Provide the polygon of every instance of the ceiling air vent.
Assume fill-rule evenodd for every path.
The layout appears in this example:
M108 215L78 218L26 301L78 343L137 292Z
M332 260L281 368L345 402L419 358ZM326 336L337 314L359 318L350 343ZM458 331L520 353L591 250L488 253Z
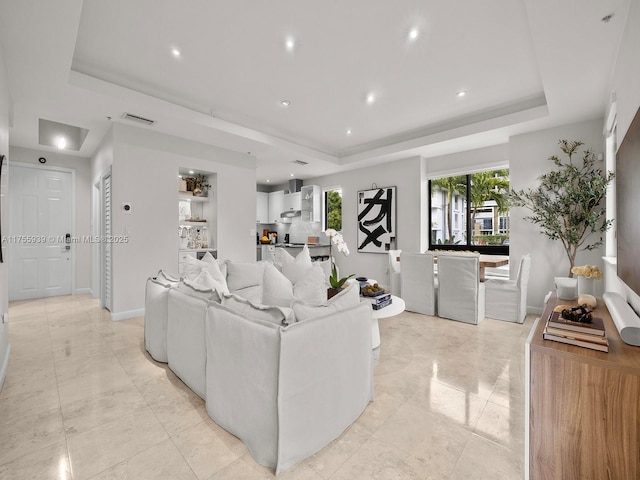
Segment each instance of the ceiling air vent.
M156 121L149 119L136 115L128 113L125 112L122 116L123 119L131 120L134 121L148 125L153 125Z
M300 165L306 165L309 163L301 160L295 159L297 160L292 161L292 163Z

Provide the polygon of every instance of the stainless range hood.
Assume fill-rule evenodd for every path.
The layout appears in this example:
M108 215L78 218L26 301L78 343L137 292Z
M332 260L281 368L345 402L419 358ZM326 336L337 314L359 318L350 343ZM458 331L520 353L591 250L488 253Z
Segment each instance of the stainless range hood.
M281 213L280 217L284 219L290 219L301 216L301 194L300 192L302 187L303 181L299 179L291 179L289 182L289 194L285 194L284 205L285 210Z

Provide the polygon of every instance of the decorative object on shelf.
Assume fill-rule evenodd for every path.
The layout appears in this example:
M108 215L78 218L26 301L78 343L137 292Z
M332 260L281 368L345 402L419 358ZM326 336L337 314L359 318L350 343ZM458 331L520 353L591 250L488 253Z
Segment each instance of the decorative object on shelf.
M578 294L581 295L583 294L594 295L595 288L595 280L600 280L603 276L601 270L596 266L587 265L579 267L574 266L571 270L572 273L578 277Z
M194 196L206 196L208 191L211 186L208 182L207 178L201 174L197 174L194 179L193 188L193 192Z
M332 245L335 245L339 252L342 252L345 256L349 255L349 249L341 234L331 228L325 230L325 235L330 238L329 251L331 266L331 274L329 278L329 282L331 287L328 291L328 298L329 298L339 292L348 279L355 276L354 274L341 278L339 278L334 258L332 254ZM331 294L331 289L338 289Z
M540 184L537 188L510 192L510 205L529 209L531 214L523 218L539 226L542 234L553 240L560 240L569 260L569 278L573 277L572 269L575 264L576 253L580 250L592 250L601 246L603 242L603 234L612 226L612 220L605 219L605 210L602 200L606 197L607 188L614 177L614 172L603 173L596 164L596 156L588 149L583 151L582 164L574 164L572 157L584 142L559 140L560 149L568 156L568 163L563 163L555 154L548 158L558 168L538 177Z
M380 253L386 253L390 250L395 249L396 241L396 210L395 205L396 187L376 188L370 190L358 191L358 230L357 239L359 252Z

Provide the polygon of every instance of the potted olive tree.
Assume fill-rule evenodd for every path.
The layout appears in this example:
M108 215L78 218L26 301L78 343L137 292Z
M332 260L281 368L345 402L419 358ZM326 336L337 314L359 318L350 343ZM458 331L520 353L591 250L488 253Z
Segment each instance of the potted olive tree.
M595 165L596 161L595 156L589 149L584 150L581 161L573 158L584 142L578 141L559 140L561 152L567 155L568 161L563 161L555 155L548 158L555 164L555 169L538 177L540 184L535 188L510 192L510 206L526 207L532 212L523 219L540 226L540 232L552 240L560 240L569 260L569 277L573 278L573 269L577 252L581 250L592 250L603 245L603 234L612 226L612 221L605 218L604 200L608 186L614 176L613 172L604 172Z

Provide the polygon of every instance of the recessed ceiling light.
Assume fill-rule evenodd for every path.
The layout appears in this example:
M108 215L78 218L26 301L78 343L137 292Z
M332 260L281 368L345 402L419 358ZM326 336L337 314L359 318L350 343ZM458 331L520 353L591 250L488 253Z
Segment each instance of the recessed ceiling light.
M412 28L409 33L408 36L410 40L414 40L417 39L419 32L417 28Z
M461 91L458 91L456 95L459 97L462 97L466 95L467 93L467 91L463 90L459 90Z
M266 182L269 183L270 183L270 179L267 179Z
M66 140L64 137L60 137L57 141L56 144L58 149L64 149L66 146Z
M177 58L181 56L181 52L178 48L174 47L172 47L171 50L172 55Z
M194 174L194 171L193 170L189 170L189 174Z
M287 51L291 52L294 50L295 46L295 42L293 38L292 37L288 37L285 42L285 47Z
M351 129L347 129L346 132L347 135L351 135L352 134L352 130Z
M292 173L291 172L290 177L294 177L294 174Z
M291 101L287 100L283 100L280 102L283 107L289 107L291 105Z
M375 97L373 93L369 93L366 98L366 102L369 104L373 104L375 101Z

